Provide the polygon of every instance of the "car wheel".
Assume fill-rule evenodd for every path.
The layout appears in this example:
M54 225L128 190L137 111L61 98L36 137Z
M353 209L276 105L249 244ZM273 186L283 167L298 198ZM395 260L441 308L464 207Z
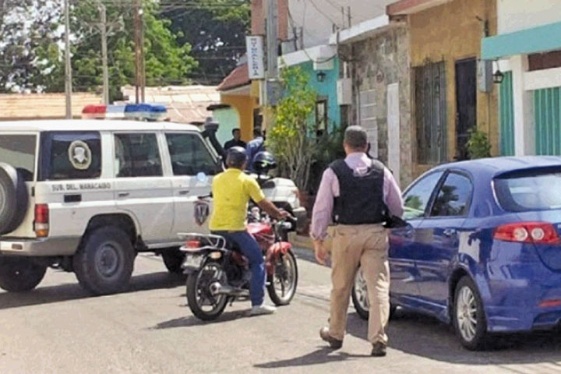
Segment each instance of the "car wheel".
M455 331L462 345L469 350L480 350L485 348L488 342L487 326L482 301L476 286L472 279L465 275L458 283L455 289L454 300L454 307L452 311L452 318Z
M111 294L127 290L134 266L135 252L129 237L123 230L113 227L102 227L91 232L87 236L74 257L74 270L81 286L92 294L97 295Z
M46 266L38 264L31 259L26 257L4 257L0 259L0 288L9 292L25 292L33 290L42 280L44 278L47 268Z
M370 309L367 290L366 286L366 282L363 276L360 268L357 272L355 279L355 283L352 290L351 297L353 304L358 315L364 320L368 320L369 316L369 309ZM392 319L398 307L390 303L389 318Z
M20 225L26 215L29 202L29 198L27 189L23 175L10 165L4 163L0 163L0 235L13 231Z
M182 265L184 258L184 254L177 248L169 248L162 251L161 254L164 264L170 273L178 273L176 274L182 273Z

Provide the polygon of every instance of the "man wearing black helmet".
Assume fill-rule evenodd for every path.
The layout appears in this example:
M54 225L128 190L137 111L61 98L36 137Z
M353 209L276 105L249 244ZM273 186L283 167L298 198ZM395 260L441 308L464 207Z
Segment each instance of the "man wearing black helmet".
M235 146L226 151L226 162L227 170L214 177L212 185L213 207L209 227L212 233L223 236L228 240L236 243L248 259L251 271L250 294L252 305L250 316L275 313L275 307L264 304L264 294L266 278L265 265L261 250L257 242L246 230L245 223L249 200L251 199L262 209L272 217L278 219L287 218L287 212L279 210L273 203L266 199L256 180L243 172L249 159L244 148Z

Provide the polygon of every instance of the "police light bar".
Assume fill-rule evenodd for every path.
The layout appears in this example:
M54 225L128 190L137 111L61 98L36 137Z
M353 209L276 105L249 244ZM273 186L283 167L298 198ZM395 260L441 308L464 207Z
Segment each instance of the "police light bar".
M124 119L152 121L164 120L167 115L167 111L166 107L162 105L148 104L109 105L97 104L85 106L82 111L82 119Z

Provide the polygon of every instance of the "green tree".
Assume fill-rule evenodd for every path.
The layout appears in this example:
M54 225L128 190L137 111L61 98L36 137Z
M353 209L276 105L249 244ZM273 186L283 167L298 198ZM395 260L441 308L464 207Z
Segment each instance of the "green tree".
M284 90L284 95L273 110L274 116L274 124L267 132L267 146L275 155L280 165L281 172L294 181L297 187L301 190L308 191L310 175L310 167L314 157L317 144L317 140L314 133L314 127L313 115L318 94L309 86L308 76L304 74L300 67L289 67L281 70L281 79Z
M57 48L57 44L62 36L59 26L59 22L62 11L59 2L47 0L0 0L0 61L0 92L8 92L41 89L42 77L47 76L55 69L56 59L52 60L48 58Z
M193 73L193 79L203 84L217 84L235 67L238 60L246 52L245 37L249 31L250 23L250 0L185 0L183 4L178 5L176 0L161 0L162 15L170 19L172 32L182 35L177 39L183 43L190 43L192 47L192 56L200 63Z
M185 84L189 82L189 74L197 64L190 55L190 44L177 42L178 36L169 29L170 21L158 18L159 6L158 2L153 0L143 0L144 41L146 85L150 86L174 84ZM102 84L101 40L99 27L100 13L98 1L79 1L73 11L72 29L77 38L72 49L73 81L76 90L82 91L99 89ZM116 0L105 2L109 28L108 39L108 54L110 82L110 95L112 99L118 98L120 86L135 83L135 61L133 11L130 1ZM60 85L54 84L51 89L58 90Z

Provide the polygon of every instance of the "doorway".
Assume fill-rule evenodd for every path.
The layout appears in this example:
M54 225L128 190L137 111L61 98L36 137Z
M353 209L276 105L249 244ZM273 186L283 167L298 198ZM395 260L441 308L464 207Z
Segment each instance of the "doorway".
M471 58L455 62L456 104L456 159L460 160L464 160L469 158L467 147L469 136L469 130L477 127L477 82L476 71L477 67L475 58Z

